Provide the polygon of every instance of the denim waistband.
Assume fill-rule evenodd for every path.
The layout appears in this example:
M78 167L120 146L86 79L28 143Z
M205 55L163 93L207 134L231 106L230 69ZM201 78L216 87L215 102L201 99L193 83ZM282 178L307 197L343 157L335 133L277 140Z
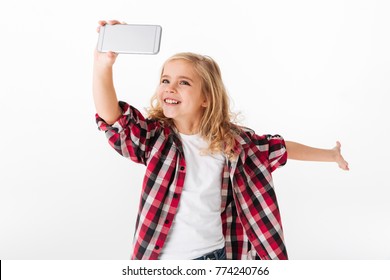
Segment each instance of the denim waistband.
M219 249L195 259L193 260L226 260L226 254L225 247L224 247L220 249Z

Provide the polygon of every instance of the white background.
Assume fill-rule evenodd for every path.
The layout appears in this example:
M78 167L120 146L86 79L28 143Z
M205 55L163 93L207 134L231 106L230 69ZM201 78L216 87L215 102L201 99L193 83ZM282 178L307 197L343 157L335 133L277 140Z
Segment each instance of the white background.
M120 55L115 66L115 83L119 98L127 101L140 109L147 107L158 82L161 65L171 55L180 51L190 51L210 55L219 63L231 98L233 110L243 114L242 124L254 128L258 134L279 134L290 140L317 147L332 148L337 140L341 141L343 154L350 164L351 171L345 173L332 163L314 163L290 161L273 175L280 206L288 251L291 259L390 259L390 194L388 178L388 141L390 134L389 121L390 66L390 3L384 0L272 1L178 1L145 0L141 1L74 1L1 1L0 86L0 259L129 259L144 167L122 158L109 146L103 133L96 129L91 88L93 50L97 40L96 26L99 19L117 19L132 23L159 24L163 27L161 51L157 56Z

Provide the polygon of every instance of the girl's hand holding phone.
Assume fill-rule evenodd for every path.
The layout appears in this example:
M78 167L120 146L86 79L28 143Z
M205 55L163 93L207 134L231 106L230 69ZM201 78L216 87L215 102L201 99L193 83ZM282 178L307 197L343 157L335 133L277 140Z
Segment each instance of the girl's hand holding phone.
M94 56L95 60L95 64L97 64L103 67L112 67L115 62L118 55L119 54L110 51L105 53L99 52L96 47L95 49ZM118 24L124 24L124 22L121 22L117 20L111 20L107 21L101 20L97 23L99 24L96 30L99 34L101 27L106 25L107 24L113 25Z

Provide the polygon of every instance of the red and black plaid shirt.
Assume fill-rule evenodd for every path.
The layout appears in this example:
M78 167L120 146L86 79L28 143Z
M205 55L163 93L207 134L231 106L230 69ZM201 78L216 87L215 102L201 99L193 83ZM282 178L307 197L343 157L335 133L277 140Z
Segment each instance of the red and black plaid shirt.
M287 155L284 140L279 135L274 136L268 135L259 136L249 129L240 128L236 136L236 141L239 157L234 160L227 160L223 170L221 191L222 197L221 216L226 246L227 259L287 259L287 253L284 242L281 220L271 174L276 168L286 163ZM120 154L136 162L146 165L146 172L143 183L134 239L132 259L157 259L162 249L178 207L184 183L186 171L186 163L181 142L179 138L171 127L165 126L158 121L147 119L135 108L123 102L119 102L124 114L113 125L109 125L96 114L96 119L99 129L105 132L111 146Z

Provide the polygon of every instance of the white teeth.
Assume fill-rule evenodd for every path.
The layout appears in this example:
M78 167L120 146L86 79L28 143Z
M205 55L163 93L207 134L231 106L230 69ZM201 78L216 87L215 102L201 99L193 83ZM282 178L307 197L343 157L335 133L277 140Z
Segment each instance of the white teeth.
M179 101L174 100L170 99L166 99L164 100L166 103L173 104L179 104Z

